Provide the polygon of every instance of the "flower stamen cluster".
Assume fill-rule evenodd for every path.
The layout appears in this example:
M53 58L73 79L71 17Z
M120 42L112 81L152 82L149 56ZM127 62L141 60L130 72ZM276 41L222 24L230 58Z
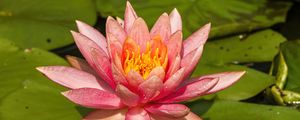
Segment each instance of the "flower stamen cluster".
M131 38L127 38L125 41L123 53L124 58L123 67L126 74L131 70L133 70L139 73L145 80L149 75L149 74L154 68L162 66L164 68L166 68L167 64L167 51L166 47L161 41L160 37L158 37L154 39L157 39L155 44L161 44L159 45L163 47L158 47L153 45L148 41L146 44L146 49L142 54L141 51L140 46L136 45L136 44ZM164 53L161 52L165 49ZM134 49L138 48L137 49L137 50Z

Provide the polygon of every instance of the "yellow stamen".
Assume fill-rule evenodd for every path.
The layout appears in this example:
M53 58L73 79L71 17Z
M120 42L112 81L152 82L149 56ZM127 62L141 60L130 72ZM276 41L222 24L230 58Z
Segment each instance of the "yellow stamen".
M138 47L138 50L136 54L134 51L129 52L131 51L126 50L126 55L125 60L123 65L125 73L127 74L130 70L135 70L135 71L140 73L145 80L149 75L149 74L153 68L160 66L162 66L161 60L162 59L159 54L160 50L159 48L155 48L155 52L153 56L153 54L151 54L151 46L149 42L147 42L146 48L145 52L141 54L140 51L140 47Z

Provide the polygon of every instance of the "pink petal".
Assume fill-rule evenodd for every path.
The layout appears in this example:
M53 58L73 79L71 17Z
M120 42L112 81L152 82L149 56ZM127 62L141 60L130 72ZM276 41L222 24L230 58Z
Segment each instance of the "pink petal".
M184 74L184 70L186 69L182 68L179 70L168 79L166 81L163 85L163 86L160 92L159 96L158 96L154 99L157 100L166 96L173 92L181 83L184 79L183 78Z
M158 19L151 30L150 35L151 33L151 38L153 38L155 36L159 35L162 39L163 42L168 41L171 33L170 19L167 13L163 13Z
M75 68L91 74L96 77L99 84L102 88L101 90L110 91L112 91L111 87L104 81L100 78L99 77L99 76L90 66L85 60L74 56L71 56L67 55L66 57L68 61L71 65L71 66Z
M112 70L113 78L116 84L128 84L124 74L123 75L122 71L119 70L115 64L112 64Z
M209 23L207 24L194 33L185 40L184 39L183 46L183 56L185 56L196 49L200 47L198 46L203 46L208 38L209 32L210 32L211 24Z
M141 98L142 96L141 101L143 103L145 103L149 101L153 98L157 96L161 92L159 92L162 87L163 84L161 79L157 76L153 76L149 78L139 85L138 90L140 94Z
M185 77L186 77L191 74L191 73L195 67L199 60L202 54L203 48L206 41L208 37L210 29L210 24L211 23L207 24L203 27L194 33L184 41L183 46L183 58L181 62L181 67L185 67L186 69Z
M78 47L82 54L85 58L91 67L96 70L100 77L105 81L111 86L114 88L115 86L112 80L111 64L108 57L102 49L97 46L97 44L85 36L79 33L72 31L71 32ZM100 65L101 67L98 66ZM93 52L92 50L93 48Z
M119 54L114 54L114 56L112 60L114 61L112 61L114 65L115 63L116 68L120 71L121 71L124 76L125 74L123 70L123 67L121 62L121 58L120 58Z
M162 80L164 80L165 76L165 71L163 67L159 66L160 67L155 67L154 70L153 68L149 74L148 78L153 77L151 76L156 76L160 78Z
M239 80L245 73L245 71L238 71L236 72L226 72L214 74L206 75L199 78L195 78L191 80L187 80L188 84L189 82L200 81L204 79L211 78L216 78L220 81L215 85L217 86L215 86L204 94L204 95L214 93L224 89L230 86Z
M72 89L83 88L85 87L90 88L95 88L99 89L104 90L102 86L101 86L96 78L96 77L91 74L87 73L83 71L78 70L71 67L59 66L49 66L47 67L37 67L36 69L43 73L44 74L50 79L55 82L59 84Z
M103 91L98 89L92 88L79 88L81 89L76 89L67 91L62 93L63 95L73 102L82 106L98 109L118 109L122 107L123 107L123 105L120 98L114 94L112 93Z
M170 15L170 19L171 29L171 34L175 33L177 31L181 31L182 29L182 24L181 17L179 13L176 8L174 9L173 10Z
M118 85L117 85L116 89L116 93L121 99L124 104L128 106L136 106L138 104L139 100L139 96L131 91L127 88L124 86L120 84Z
M108 56L107 45L106 38L97 30L89 25L85 23L78 20L76 20L76 22L79 32L87 37L91 40L95 42Z
M168 103L181 102L193 99L203 95L204 94L211 89L218 83L218 79L207 78L205 79L200 80L202 81L198 81L192 82L186 85L181 87L176 91L168 96L158 101L160 103Z
M108 45L108 49L110 57L113 58L115 54L121 55L122 51L122 46L123 46L121 42L112 34L111 33L107 33Z
M111 59L117 59L115 58L116 56L120 57L122 52L121 53L122 49L122 45L118 42L114 42L109 44L110 48L109 46L110 51L109 49L110 52L109 52L111 56Z
M67 60L71 66L75 68L89 73L95 76L99 76L98 75L90 66L85 60L74 56L67 55L67 57L66 55Z
M76 33L78 32L71 31L72 34L76 44L79 49L81 53L85 58L89 64L93 67L94 64L91 57L92 56L90 52L90 49L93 48L100 50L101 48L94 42L87 37L81 34L82 33Z
M122 18L116 17L117 22L121 25L122 28L124 28L124 20L120 19Z
M179 67L180 69L181 64L181 60L180 55L177 55L174 60L173 62L172 60L172 64L169 64L169 66L166 76L167 79L171 76L177 71L178 71Z
M131 29L134 23L134 22L138 17L136 13L131 5L129 1L127 1L126 6L124 18L124 27L126 32L127 32L128 34Z
M191 52L182 58L181 63L181 67L185 67L186 68L184 77L186 78L187 77L191 74L198 62L202 54L203 48L205 46L201 45L203 46L199 46L199 48Z
M190 113L184 117L180 118L171 118L160 116L154 114L150 114L151 116L151 120L203 120L201 118L192 112L188 112Z
M180 118L186 116L188 113L189 115L190 109L184 105L180 104L149 104L151 105L147 105L144 107L146 111L147 111L152 114L159 115L157 116L162 116L172 118Z
M140 46L141 50L141 52L145 51L146 47L146 42L150 40L150 36L147 25L143 19L141 18L137 18L134 23L131 30L130 31L128 35Z
M180 55L181 54L182 44L182 32L180 31L175 32L172 36L171 36L169 41L167 42L168 54L168 61L169 61L168 63L172 65L174 60L176 57L176 55Z
M113 79L112 70L112 68L109 58L103 54L104 53L96 49L92 48L91 48L90 52L92 56L93 63L95 63L95 67L97 72L101 78L105 81L114 89L115 87L115 83Z
M125 120L151 120L149 114L148 116L147 110L146 112L143 108L137 107L133 107L135 108L130 108L128 112L127 111Z
M125 114L127 111L127 109L119 109L117 110L96 110L91 112L86 116L82 119L85 120L124 120L125 118Z
M128 82L131 87L136 88L139 84L140 86L140 83L144 82L144 80L142 76L137 72L133 70L131 70L127 73L126 78Z
M113 18L109 16L107 19L106 26L106 33L109 33L113 35L122 43L124 42L127 36L126 33L120 24ZM107 37L108 39L108 36Z

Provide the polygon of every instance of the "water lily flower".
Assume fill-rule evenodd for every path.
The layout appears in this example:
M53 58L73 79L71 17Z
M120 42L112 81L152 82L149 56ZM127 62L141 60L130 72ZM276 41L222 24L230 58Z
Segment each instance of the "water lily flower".
M106 37L92 27L80 21L76 21L80 33L71 31L75 41L85 60L71 56L67 58L72 67L62 66L50 66L38 67L37 69L53 81L70 89L71 90L61 93L69 100L79 105L90 108L97 109L82 119L87 120L172 120L200 120L201 118L191 112L188 107L180 103L186 101L205 95L217 92L226 88L236 82L246 72L242 71L226 72L214 74L193 78L189 77L201 56L206 41L209 35L210 28L210 24L205 25L183 41L181 16L175 8L170 14L164 13L160 16L150 31L142 18L138 17L136 13L129 2L127 2L124 19L108 17L106 24Z

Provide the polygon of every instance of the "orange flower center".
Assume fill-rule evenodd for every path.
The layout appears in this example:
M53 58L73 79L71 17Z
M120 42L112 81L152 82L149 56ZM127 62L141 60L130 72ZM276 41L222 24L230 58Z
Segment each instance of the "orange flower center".
M153 38L153 40L147 42L146 44L146 48L143 53L142 51L141 53L141 49L139 45L137 45L135 41L128 37L125 41L123 48L122 58L124 71L126 74L131 70L133 70L141 74L141 76L145 79L149 76L150 72L155 68L161 66L166 69L167 61L167 48L162 42L160 36L158 36Z

